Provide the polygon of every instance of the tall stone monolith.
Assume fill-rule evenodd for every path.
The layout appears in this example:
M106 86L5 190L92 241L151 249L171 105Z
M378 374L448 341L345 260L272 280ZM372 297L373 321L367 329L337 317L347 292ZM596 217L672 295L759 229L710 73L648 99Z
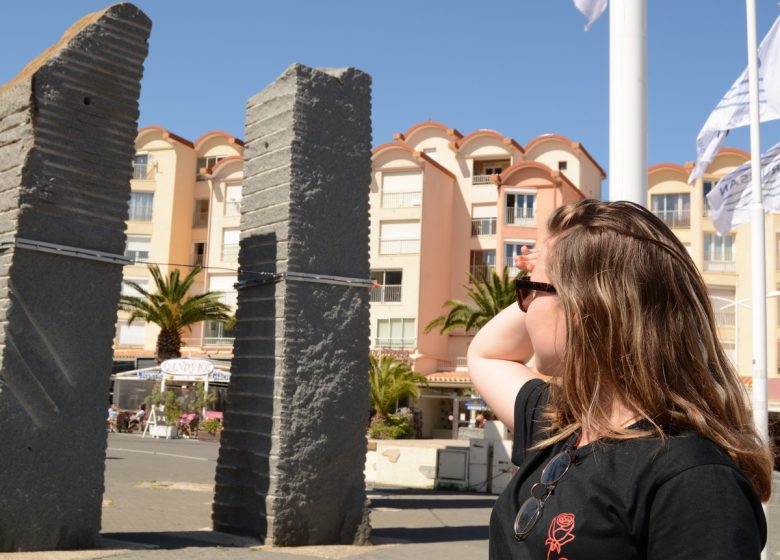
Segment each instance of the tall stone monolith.
M117 306L121 283L125 235L141 79L151 21L132 4L119 4L83 18L67 31L60 41L28 65L15 79L0 88L0 369L0 551L23 551L98 547L99 543L106 443L106 414ZM24 21L4 24L24 27Z
M236 341L217 472L213 518L215 530L255 536L277 546L367 542L369 530L364 482L368 414L369 280L369 193L371 166L370 76L356 69L314 69L296 64L247 103L245 165L242 203L240 265ZM362 285L331 278L315 282L317 275L357 279ZM261 284L274 274L277 282Z

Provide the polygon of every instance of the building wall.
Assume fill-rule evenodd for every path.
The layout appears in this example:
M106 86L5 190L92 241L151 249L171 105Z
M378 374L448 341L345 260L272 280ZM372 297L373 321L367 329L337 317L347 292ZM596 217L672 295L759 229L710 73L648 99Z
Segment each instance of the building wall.
M691 168L683 168L674 164L655 166L650 169L648 185L648 207L653 209L653 196L681 194L690 196L689 225L679 224L671 229L683 243L689 247L692 258L701 271L705 282L715 296L712 301L719 323L719 334L725 348L735 359L738 372L741 376L750 376L752 372L752 329L751 308L754 303L751 284L751 237L750 224L739 225L730 233L734 236L733 259L730 263L714 263L719 270L714 270L705 259L705 235L717 236L717 233L705 208L704 195L704 182L715 184L717 180L748 160L748 154L725 149L717 156L704 175L691 186L686 183ZM768 214L766 218L766 235L767 291L769 296L765 301L767 308L767 353L768 375L775 378L778 374L778 347L780 332L778 328L778 314L780 279L777 263L780 216L776 214ZM730 292L734 297L723 296Z
M582 199L585 195L577 187L583 177L597 197L600 192L602 176L598 167L574 147L574 143L562 137L535 142L533 150L526 153L517 142L494 131L481 130L465 136L438 123L429 122L416 125L405 133L394 135L395 142L377 147L373 160L374 178L371 190L371 269L403 268L403 303L374 302L371 309L372 339L376 343L375 329L379 319L410 317L416 318L416 344L407 350L415 370L428 375L438 370L461 368L472 333L455 332L442 336L437 331L424 334L425 327L432 319L450 310L442 305L449 299L468 300L467 290L472 251L495 251L496 270L500 273L505 263L505 242L538 242L544 238L544 224L552 211L564 202ZM424 174L422 208L390 209L382 207L382 173L406 169L422 169ZM422 249L419 255L391 256L377 254L380 221L404 219L421 219ZM536 223L529 227L505 225L506 193L513 189L536 195ZM472 236L472 219L475 207L494 207L496 219L495 233ZM543 163L505 177L508 168L527 161ZM480 173L486 162L493 168L500 163L502 174L491 179ZM445 177L451 182L451 205L437 186ZM567 161L567 169L558 177L558 161ZM437 162L446 172L426 161L429 157ZM374 343L375 351L383 349Z
M194 264L194 243L207 242L207 254L203 264L209 267L237 268L237 256L222 260L219 250L213 252L212 247L220 248L223 227L238 226L238 217L225 216L224 194L226 183L240 184L242 176L242 165L223 166L221 174L198 176L197 158L211 156L233 157L240 159L243 150L240 142L223 133L209 133L195 144L158 127L147 127L140 130L136 143L136 154L147 155L149 159L145 176L138 173L131 183L131 192L154 193L151 220L129 220L127 224L127 237L146 236L150 237L148 263L158 263L164 276L173 268L179 268L185 276ZM223 344L219 347L207 347L203 345L204 325L198 324L189 332L184 333L183 355L229 355L233 352L231 344ZM142 344L121 344L118 335L115 344L115 357L153 356L159 329L154 325L146 325ZM124 278L145 281L153 291L153 283L146 263L140 260L124 268ZM209 199L208 220L202 226L195 223L195 199ZM209 268L199 274L190 291L190 295L202 293L209 287ZM127 313L118 312L118 325L125 322Z

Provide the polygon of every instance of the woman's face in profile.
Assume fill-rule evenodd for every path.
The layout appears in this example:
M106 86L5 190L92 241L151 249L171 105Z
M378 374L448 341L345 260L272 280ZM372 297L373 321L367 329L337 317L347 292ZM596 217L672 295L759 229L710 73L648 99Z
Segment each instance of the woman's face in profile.
M558 297L554 294L542 292L536 292L534 299L527 305L526 325L534 352L534 365L539 372L546 375L556 376L562 374L562 364L566 340L566 322L562 306ZM530 279L534 281L550 283L546 274L545 263L546 257L554 241L550 239L541 246L538 259L531 274Z

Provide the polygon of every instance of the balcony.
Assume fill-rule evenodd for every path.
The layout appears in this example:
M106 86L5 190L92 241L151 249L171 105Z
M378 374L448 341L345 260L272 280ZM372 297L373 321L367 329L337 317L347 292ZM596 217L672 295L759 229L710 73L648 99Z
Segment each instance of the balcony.
M479 280L484 280L490 277L490 276L497 268L493 265L471 265L469 273L474 277Z
M396 303L401 302L402 285L380 285L371 288L370 302L375 303Z
M148 163L139 163L133 162L133 180L149 180L153 179L152 169Z
M705 260L703 267L705 271L714 272L719 272L734 273L736 270L736 265L735 261Z
M148 262L149 258L149 251L139 250L125 250L124 257L136 263L143 263Z
M402 349L414 348L416 339L414 336L409 338L375 338L375 348Z
M491 179L492 175L478 174L472 175L472 185L487 185L492 184Z
M386 192L382 194L382 208L405 208L418 207L421 205L422 195L422 191L414 191L410 192Z
M208 224L208 212L199 212L195 214L193 222L193 227L206 227Z
M380 240L380 254L415 254L420 252L420 239L398 239L396 240Z
M496 236L496 226L497 218L478 218L476 219L472 219L471 228L471 236Z
M653 213L665 223L665 224L671 228L690 228L690 210L654 210Z
M536 227L535 208L519 207L507 207L505 215L505 224L510 225L528 227Z
M222 246L222 260L233 260L237 258L239 251L240 244L226 244Z
M203 337L203 346L228 346L232 347L234 341L234 337Z
M467 357L457 357L452 360L437 360L437 371L467 371Z

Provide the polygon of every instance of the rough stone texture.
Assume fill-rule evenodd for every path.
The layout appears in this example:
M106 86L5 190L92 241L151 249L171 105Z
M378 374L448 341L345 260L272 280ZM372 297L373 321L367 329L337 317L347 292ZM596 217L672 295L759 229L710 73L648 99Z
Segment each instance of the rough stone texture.
M367 543L369 528L364 485L365 435L368 414L369 290L362 288L287 280L274 284L243 289L238 294L237 331L225 423L217 471L213 518L215 530L256 536L275 546ZM369 217L368 199L371 167L370 76L356 69L314 69L294 64L276 81L248 102L239 263L242 271L301 272L369 279ZM253 276L243 272L239 281Z
M90 548L99 546L106 440L105 422L115 320L123 266L10 246L0 250L0 420L2 471L0 478L0 551ZM119 4L83 18L66 32L61 41L32 62L12 81L0 88L0 243L24 239L119 254L123 253L142 70L152 22L131 4Z

